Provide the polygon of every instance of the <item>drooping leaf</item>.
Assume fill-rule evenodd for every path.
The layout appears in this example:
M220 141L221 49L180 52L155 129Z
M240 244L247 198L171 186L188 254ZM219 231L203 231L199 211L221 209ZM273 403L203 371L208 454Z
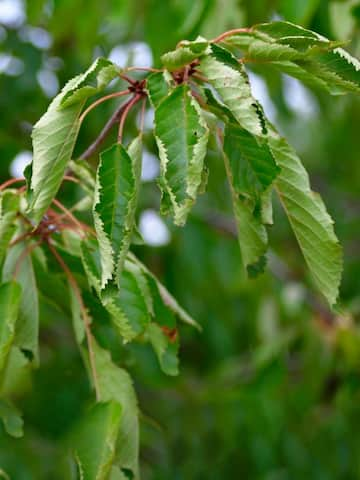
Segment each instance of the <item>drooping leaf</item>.
M7 248L15 232L16 226L15 221L17 213L19 209L19 195L14 192L6 190L0 194L0 265L1 265Z
M259 200L260 196L272 183L280 171L266 142L262 138L257 138L245 130L234 124L228 124L225 129L224 144L224 151L227 156L232 175L233 187L237 194L254 200L254 205Z
M166 327L162 327L155 323L151 323L148 327L147 333L150 341L158 358L161 369L168 375L174 376L178 374L178 359L177 355L179 346L178 336L175 328L174 332Z
M265 192L270 189L273 182L279 173L279 169L267 144L263 139L255 137L245 130L236 125L228 124L225 129L224 148L225 164L231 192L242 258L249 275L253 276L262 271L265 264L264 256L267 249L267 236L262 217L264 213L263 201Z
M281 171L275 182L278 195L294 232L309 269L318 288L327 299L330 305L334 305L337 300L342 271L342 249L334 232L332 219L326 210L325 206L319 194L315 193L311 190L308 175L296 153L283 138L274 133L269 140L270 147Z
M265 119L261 107L252 95L249 80L244 67L229 51L215 44L210 44L210 53L202 57L200 65L200 69L207 79L209 83L213 86L220 96L222 101L230 110L240 125L251 133L256 136L262 136L266 134L266 130Z
M15 345L30 352L34 357L35 364L38 363L39 308L38 291L31 254L26 252L28 244L24 242L19 242L10 249L4 263L2 277L3 281L10 281L16 272L16 280L21 287L22 292L19 313L14 341ZM16 235L21 235L23 231L19 228Z
M0 399L0 417L4 425L6 432L13 437L18 438L23 436L23 421L20 413L17 408L13 406L10 402L6 401L7 400Z
M181 225L185 222L188 213L196 198L202 179L203 165L208 137L208 128L202 117L200 107L191 94L188 86L182 85L175 88L160 104L155 111L155 134L160 156L161 172L160 182L163 192L163 202L168 201L176 224Z
M81 478L84 480L107 480L115 455L116 443L120 426L122 414L122 406L117 402L112 400L105 403L99 403L93 406L83 419L71 438L74 452L74 456L77 462Z
M113 74L113 67L109 65L107 60L101 59L93 64L87 72L74 78L67 83L62 90L54 99L49 106L47 111L34 126L32 134L33 146L33 155L29 213L35 224L38 224L59 189L66 168L71 158L80 125L79 118L81 110L88 96L101 90ZM93 78L94 74L97 79L97 86L86 86L89 80ZM110 69L112 73L109 77Z
M130 145L127 152L120 144L115 145L101 154L101 158L98 169L96 183L96 189L94 207L94 214L95 228L99 239L102 271L102 278L101 283L102 289L116 275L117 282L119 282L124 261L131 241L134 225L141 170L141 137L137 137Z
M21 297L21 288L19 284L14 281L10 281L0 285L0 373L3 369L15 335L15 327L18 315Z
M139 480L139 432L138 409L136 395L130 378L127 372L116 365L112 362L109 352L101 348L95 343L94 345L96 369L99 374L98 380L101 398L102 402L114 401L120 404L122 408L122 414L117 442L115 458L113 462L122 469L127 469L132 472L134 480Z

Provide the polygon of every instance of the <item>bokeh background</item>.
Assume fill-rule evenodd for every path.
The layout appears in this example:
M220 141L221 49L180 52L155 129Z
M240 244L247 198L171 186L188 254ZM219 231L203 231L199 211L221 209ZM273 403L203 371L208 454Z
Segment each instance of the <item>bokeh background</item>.
M341 302L349 313L343 316L331 315L321 297L315 292L295 240L279 207L275 207L275 224L270 233L271 250L268 272L256 280L247 280L242 269L222 163L216 151L210 151L207 159L211 172L207 193L201 197L186 227L180 229L158 216L159 194L155 180L159 166L151 133L152 111L147 111L142 193L138 221L146 244L135 248L137 253L204 328L200 334L184 326L181 330L181 374L176 378L167 378L160 371L152 352L146 346L120 348L119 359L133 376L142 411L141 461L143 480L237 479L266 480L360 480L360 263L359 258L360 100L354 96L331 98L303 87L299 82L268 68L250 71L254 94L262 103L268 116L297 149L311 175L313 188L321 193L336 224L336 231L346 252ZM0 177L18 176L31 158L31 127L46 109L50 99L69 78L85 70L96 56L107 56L120 65L157 66L161 54L174 47L180 39L194 39L199 33L209 39L228 29L283 18L306 26L332 39L348 41L346 48L360 57L360 2L356 0L339 1L315 0L0 0ZM17 403L24 412L25 436L18 440L10 439L0 425L0 477L16 480L63 479L57 467L64 440L91 397L84 369L72 337L71 322L67 314L49 306L41 311L41 368L35 372L31 384L22 387ZM116 105L110 102L99 107L86 121L80 133L77 155L93 140ZM74 186L62 189L63 202L71 205L78 194ZM136 115L127 126L129 135L136 130Z

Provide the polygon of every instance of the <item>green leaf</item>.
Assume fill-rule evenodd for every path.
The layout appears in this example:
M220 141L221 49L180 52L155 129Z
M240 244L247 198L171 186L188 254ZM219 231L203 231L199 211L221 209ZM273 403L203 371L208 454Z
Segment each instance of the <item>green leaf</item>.
M21 395L30 388L30 376L31 366L28 359L18 347L12 346L9 353L4 371L0 379L0 393L3 398L15 395Z
M165 329L167 327L161 327L155 323L151 323L148 327L147 332L150 341L158 358L162 370L168 375L174 376L178 375L178 357L177 357L179 346L178 336L176 329L174 331Z
M115 458L115 463L122 469L127 469L131 471L135 480L139 480L139 430L138 409L136 397L132 382L127 372L114 364L111 359L109 352L101 348L94 342L95 359L96 367L99 376L98 380L101 398L102 402L114 401L119 403L122 408L122 415L118 437Z
M267 234L263 223L262 214L266 217L265 220L269 221L268 214L264 213L263 201L267 192L280 171L267 144L263 139L256 138L248 132L235 125L229 124L225 130L224 149L225 165L230 186L240 246L243 262L248 272L249 276L253 276L262 271L265 265L265 255L267 248ZM268 203L265 208L269 209Z
M79 118L82 108L89 95L96 93L104 87L104 82L110 80L107 60L100 59L85 73L76 77L69 81L51 103L47 111L35 125L32 133L33 147L33 156L30 192L31 202L29 208L29 213L35 224L38 224L55 196L60 186L67 166L71 158L80 125ZM96 71L97 81L97 88L85 85Z
M122 407L117 401L110 401L106 403L99 403L93 406L82 421L72 436L72 442L75 447L74 454L79 468L80 476L83 480L107 480L115 455L116 443L120 426L122 414Z
M1 265L5 254L9 244L15 232L16 226L15 222L17 214L19 208L20 198L18 194L9 190L6 190L0 194L0 265Z
M10 435L16 438L19 438L23 436L23 421L20 412L9 402L0 398L0 418L2 419L6 432Z
M27 350L33 354L35 363L38 363L39 308L38 291L31 255L25 252L29 244L24 242L19 242L10 249L4 263L2 277L3 281L10 281L16 270L16 279L21 287L22 291L19 315L17 322L14 343L21 348ZM17 235L21 235L22 230L18 228Z
M237 194L254 200L254 204L259 201L260 196L272 183L278 174L280 170L276 164L270 149L263 139L255 137L245 130L236 125L228 124L225 129L224 144L224 151L228 158L232 176L233 187Z
M196 59L200 57L206 50L208 46L208 42L204 39L199 37L194 41L182 41L180 46L176 50L166 53L162 55L161 60L165 68L170 71L175 71L180 69L188 65Z
M82 101L93 95L98 93L106 87L108 83L116 77L119 73L119 68L109 60L105 58L99 57L93 63L86 72L77 76L73 86L67 90L61 101L61 108L65 108Z
M170 93L170 89L169 80L167 77L168 74L165 72L155 72L148 76L146 86L150 101L153 107L156 109L163 99Z
M115 145L101 154L101 158L98 168L96 182L95 199L93 211L96 231L99 240L102 270L101 288L104 288L108 282L115 277L119 282L122 269L130 244L133 232L141 171L141 136L132 142L127 151L119 144Z
M173 214L175 223L182 226L194 202L202 180L203 165L208 138L208 128L202 116L201 110L198 104L192 96L189 87L184 84L175 88L160 104L155 111L155 135L159 151L161 170L160 182L163 192L163 203L168 201Z
M112 316L114 324L125 341L129 341L144 332L151 319L151 311L149 307L149 293L147 289L146 279L137 265L127 261L121 275L120 282L120 288L109 289L102 297L102 301L104 306Z
M275 182L278 195L289 220L309 269L316 284L331 305L335 304L338 296L342 270L342 249L334 232L332 219L327 212L324 204L319 195L311 190L308 175L296 153L283 138L274 133L269 137L270 147L277 162L281 168L281 172Z
M8 282L0 285L0 373L3 369L15 335L15 327L18 315L21 297L21 286L14 281Z
M252 95L249 80L245 69L241 63L227 50L213 43L210 47L210 53L201 59L200 68L210 84L215 88L224 104L228 107L240 125L254 135L258 136L262 136L266 134L266 129L265 120L261 106Z

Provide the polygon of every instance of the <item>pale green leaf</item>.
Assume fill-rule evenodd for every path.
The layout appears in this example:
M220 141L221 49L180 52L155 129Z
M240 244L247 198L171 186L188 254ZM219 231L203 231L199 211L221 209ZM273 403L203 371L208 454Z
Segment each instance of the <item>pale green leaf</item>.
M155 134L160 156L161 174L160 182L165 199L170 205L174 218L175 224L183 225L196 198L202 179L203 166L208 138L208 128L202 116L201 110L198 104L192 96L189 87L184 84L175 88L158 106L155 111Z
M18 210L19 210L19 202L20 198L18 194L10 190L6 190L0 194L0 265L1 265L7 248L15 232L16 226L15 222Z
M129 248L133 232L141 171L141 137L137 137L130 145L127 152L120 144L115 145L101 154L101 158L98 168L96 182L95 199L93 211L96 231L99 239L102 270L101 287L105 287L107 283L115 277L119 281L124 261Z
M76 81L66 92L61 101L61 108L65 108L75 103L85 100L90 96L100 92L112 80L119 74L119 68L109 60L105 58L99 57L93 63L84 73L77 76Z
M13 406L10 402L6 401L7 400L0 399L0 418L2 419L6 432L13 437L18 438L23 436L23 421L20 413L17 408Z
M83 105L88 97L104 88L106 82L114 76L113 66L106 60L100 59L93 64L87 72L74 78L68 82L51 103L47 111L34 126L32 134L33 146L33 156L30 192L31 202L29 208L29 214L37 225L58 191L67 166L71 158L80 125L79 118ZM93 74L97 77L97 87L86 85ZM112 73L109 77L110 69Z
M139 480L139 430L138 409L136 396L131 379L126 371L120 368L112 362L109 352L100 348L95 342L94 347L96 368L99 375L98 382L102 402L114 401L119 403L122 408L122 415L118 437L114 463L122 469L127 469L132 472L134 480Z
M21 350L17 346L12 346L9 353L4 371L0 378L0 393L3 398L22 394L30 388L31 382L30 376L31 368L29 361Z
M175 71L180 69L188 65L196 59L200 57L206 50L208 46L208 42L204 39L200 37L194 41L183 41L176 50L166 53L162 55L161 60L165 68L170 71Z
M170 86L165 72L155 72L150 75L147 79L146 87L149 97L151 104L155 109L161 102L170 92Z
M220 96L222 101L232 113L240 125L254 135L258 136L262 136L266 134L266 129L265 120L261 106L252 95L249 80L244 67L229 51L215 44L212 44L210 53L201 59L200 68L210 84L213 86Z
M0 373L3 369L15 335L15 327L18 315L21 297L21 286L14 281L10 281L0 285Z
M275 182L277 191L281 202L287 215L309 269L316 284L331 305L335 305L338 295L342 269L342 249L334 232L332 220L325 207L319 195L311 190L308 175L296 153L283 138L273 133L269 139L271 149L281 171Z
M122 407L117 401L109 401L105 403L99 403L93 406L82 421L72 436L72 441L75 456L81 476L82 480L107 480L115 455L116 443L120 426L122 414Z
M16 270L16 280L21 287L22 291L21 300L14 341L15 345L30 352L34 355L35 364L38 364L39 307L38 290L31 255L25 252L25 250L29 244L24 242L19 242L10 249L4 263L2 277L3 281L10 281ZM19 228L16 235L21 235L23 231Z

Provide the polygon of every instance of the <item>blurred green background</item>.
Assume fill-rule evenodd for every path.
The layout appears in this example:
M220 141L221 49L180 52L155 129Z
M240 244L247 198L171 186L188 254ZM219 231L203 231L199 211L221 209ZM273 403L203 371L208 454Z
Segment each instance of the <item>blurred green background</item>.
M322 299L315 292L295 240L279 207L275 209L275 225L270 233L271 249L268 272L257 280L248 280L243 273L237 242L232 233L231 209L222 163L215 149L207 157L211 172L207 193L201 197L186 227L180 229L158 216L159 194L155 180L158 169L155 146L151 134L151 110L146 114L146 143L139 222L146 244L136 247L136 253L156 272L175 296L203 326L203 334L182 326L181 372L178 378L166 378L160 371L150 347L134 346L119 349L119 360L133 375L142 413L141 462L143 480L233 479L270 480L351 480L360 479L360 262L359 258L360 100L354 96L332 98L304 88L300 83L269 69L256 68L250 73L255 96L263 103L266 112L299 152L311 176L313 188L321 193L336 224L336 230L346 254L341 298L350 315L341 318L330 313ZM179 40L200 35L210 38L229 29L282 18L306 26L332 39L348 41L346 48L360 57L360 1L294 0L49 0L0 0L0 180L19 174L31 157L31 127L66 80L87 68L95 56L106 55L121 65L156 66L162 53L173 48ZM31 385L23 385L16 402L24 412L25 436L19 440L10 439L0 425L0 467L14 480L62 480L57 465L64 439L91 398L85 371L74 342L69 317L49 305L41 311L41 368L34 374ZM110 102L99 107L86 121L80 133L78 154L93 140L116 105ZM62 189L63 201L70 205L78 194L73 185ZM99 334L111 343L102 318L97 318ZM129 135L135 130L136 116L128 126Z

